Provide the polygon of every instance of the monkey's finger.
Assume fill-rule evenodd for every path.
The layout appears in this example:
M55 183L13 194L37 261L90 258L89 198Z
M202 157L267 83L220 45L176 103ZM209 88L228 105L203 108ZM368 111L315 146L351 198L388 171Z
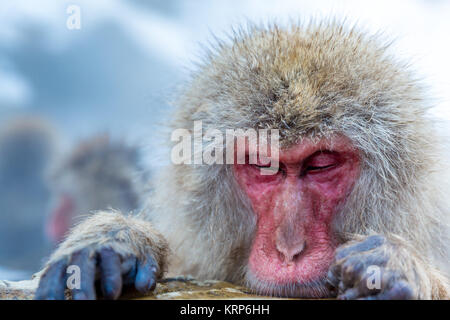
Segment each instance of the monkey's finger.
M380 279L380 287L370 281L371 272L370 274L365 271L367 267L367 263L356 263L354 269L352 263L345 267L346 271L343 272L343 279L347 279L341 282L339 286L340 292L338 299L345 300L357 299L370 297L378 295L382 290L382 288L387 288L384 285L384 281ZM368 264L374 263L371 260L367 260Z
M80 282L79 280L80 287L72 289L72 298L75 300L94 300L96 297L94 282L95 282L96 262L96 257L95 252L88 248L85 248L73 254L71 259L70 264L78 266L80 270Z
M378 247L384 244L385 242L385 238L381 236L377 235L374 235L367 237L364 241L351 245L338 248L336 251L335 259L338 260L342 259L353 253L360 252L368 251Z
M357 283L363 274L364 270L366 269L366 265L364 261L357 258L348 258L342 265L340 278L342 282L342 286L345 288L351 288L356 283Z
M382 297L382 293L390 291L394 284L404 281L401 273L397 271L382 268L381 273L377 275L373 273L367 273L362 276L359 283L355 284L355 288L359 289L361 297L378 296ZM380 277L378 281L375 278Z
M138 291L145 294L153 290L156 285L156 281L157 265L153 257L152 258L149 254L145 260L146 261L139 261L137 271L135 282L135 286Z
M107 299L116 299L120 296L122 288L122 282L121 263L119 255L115 251L110 248L102 248L98 253L99 262L100 268L101 285L103 296Z
M327 274L327 285L331 291L336 291L337 293L337 289L340 282L341 272L341 264L336 264L335 262L330 268Z
M64 300L65 297L64 292L66 284L66 268L67 266L66 259L62 259L52 264L51 264L47 270L41 277L37 291L36 291L34 299L39 300Z
M380 270L380 268L386 266L389 259L389 256L383 252L377 252L365 252L349 256L342 264L342 271L341 280L346 287L351 287L361 279L373 273L372 269L370 267L374 266Z
M396 282L393 287L376 295L373 295L362 298L361 300L411 300L416 298L415 294L411 287L406 281L402 280L403 281Z
M417 298L417 296L411 286L404 280L396 282L392 288L385 292L381 293L379 298L385 299L402 300L411 300Z
M134 285L136 277L137 269L137 259L134 255L130 255L122 259L121 267L122 279L123 285Z
M342 300L353 300L359 298L361 295L361 293L359 289L357 288L349 288L351 289L347 289L343 294L338 295L337 299Z
M413 290L413 286L407 281L399 271L393 270L388 270L383 273L381 284L381 289L379 294L374 295L370 299L384 300L388 299L399 300L413 299L417 297L417 293Z

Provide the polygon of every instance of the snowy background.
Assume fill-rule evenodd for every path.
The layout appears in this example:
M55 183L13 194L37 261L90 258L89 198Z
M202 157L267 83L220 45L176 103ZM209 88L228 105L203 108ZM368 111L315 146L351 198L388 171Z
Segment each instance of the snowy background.
M212 33L220 36L247 19L258 22L274 19L282 23L297 18L344 16L372 31L382 30L397 40L398 55L413 59L413 65L426 79L439 103L437 111L441 117L450 118L450 1L406 1L402 0L360 1L311 1L293 0L279 1L261 0L199 1L135 0L131 1L111 0L79 1L43 0L29 1L5 0L0 2L0 120L17 113L31 112L41 114L53 120L70 137L86 136L95 131L107 130L117 135L137 136L159 121L167 110L166 101L186 73L185 68L202 53L200 44L211 40ZM71 3L81 7L81 30L70 30L66 28L67 8Z
M394 46L397 55L412 59L414 68L424 77L437 106L433 112L442 119L450 119L450 1L438 0L321 1L291 0L280 1L258 0L203 1L129 0L62 1L58 0L1 0L0 5L0 127L20 115L29 114L38 115L52 122L69 146L72 141L100 132L108 132L113 136L144 143L152 153L159 137L151 134L152 130L166 118L170 108L167 101L186 75L186 68L201 55L201 44L212 39L212 34L222 36L235 26L249 19L256 22L272 20L284 23L291 19L315 17L346 17L372 31L381 30L397 40ZM66 11L69 5L78 5L81 9L81 30L69 30L65 25L69 15Z

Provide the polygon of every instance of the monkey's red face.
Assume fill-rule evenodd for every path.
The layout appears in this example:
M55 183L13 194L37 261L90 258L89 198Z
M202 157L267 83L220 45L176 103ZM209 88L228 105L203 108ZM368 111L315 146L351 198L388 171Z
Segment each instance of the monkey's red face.
M332 261L337 244L332 233L331 226L332 219L351 191L360 171L358 151L351 145L349 140L343 137L335 137L331 139L323 139L318 142L305 139L299 144L279 152L279 171L273 175L262 175L260 166L251 164L235 165L235 175L238 182L249 198L257 218L257 228L249 258L248 268L251 285L263 292L271 294L312 296L323 295L323 280Z
M61 241L71 226L75 210L75 204L74 200L70 195L63 194L47 219L45 226L45 232L47 236L53 243L57 243Z

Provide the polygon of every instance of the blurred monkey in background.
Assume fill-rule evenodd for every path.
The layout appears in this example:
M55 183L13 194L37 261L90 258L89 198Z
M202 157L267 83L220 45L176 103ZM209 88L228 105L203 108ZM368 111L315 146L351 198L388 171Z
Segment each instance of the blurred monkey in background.
M46 223L46 234L54 243L58 243L71 227L95 211L104 210L111 208L127 213L140 208L144 192L146 188L144 180L146 175L140 163L140 154L137 147L131 146L121 142L113 141L106 135L98 135L78 143L68 155L62 159L53 169L51 176L53 199L53 205Z

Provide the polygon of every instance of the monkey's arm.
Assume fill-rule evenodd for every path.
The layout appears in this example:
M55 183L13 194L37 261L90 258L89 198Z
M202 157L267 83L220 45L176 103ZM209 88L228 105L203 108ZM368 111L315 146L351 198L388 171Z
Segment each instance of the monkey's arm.
M328 276L330 284L337 292L338 298L345 299L449 299L450 295L448 279L436 269L425 262L406 241L394 236L388 238L380 235L374 235L366 237L362 236L339 247L336 252L334 262L329 271Z
M94 281L100 280L103 294L106 298L115 299L121 294L123 285L133 285L141 292L145 293L154 289L157 280L162 277L165 270L168 247L166 240L155 230L149 222L135 217L128 217L118 212L99 212L84 221L73 229L67 238L54 253L45 267L42 273L35 299L64 299L64 291L68 287L66 283L71 274L66 272L75 270L74 277L70 282L73 286L77 284L76 273L79 269L79 288L72 288L72 299L96 299ZM69 269L68 266L76 266Z

